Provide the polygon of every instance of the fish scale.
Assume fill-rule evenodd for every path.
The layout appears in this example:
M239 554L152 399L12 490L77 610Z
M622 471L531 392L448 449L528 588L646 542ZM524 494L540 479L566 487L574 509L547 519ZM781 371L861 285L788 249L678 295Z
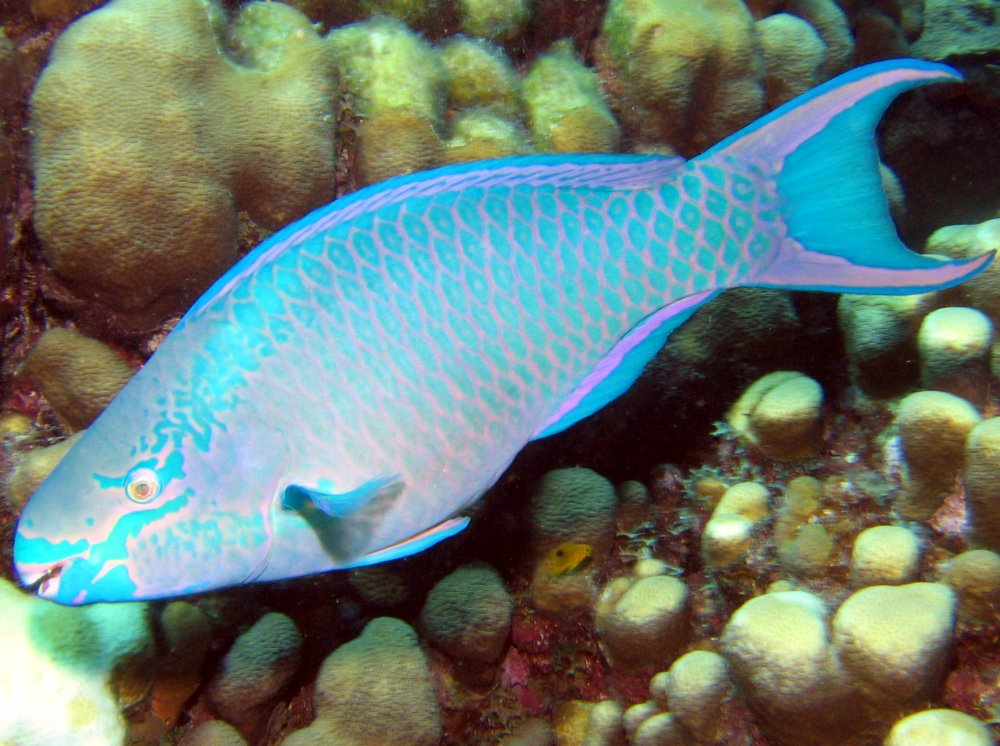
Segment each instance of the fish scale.
M155 598L385 561L417 552L463 529L468 519L453 517L488 489L527 441L563 430L624 392L676 326L715 293L736 285L906 292L950 285L981 269L989 259L946 263L914 255L898 242L884 209L870 133L887 102L905 87L956 77L945 66L913 62L875 65L831 81L693 160L632 156L526 157L459 166L393 180L335 202L276 234L223 277L196 303L151 358L32 497L20 521L14 549L18 573L44 596L65 603ZM836 218L844 248L841 253L819 232L833 195L804 189L820 179L858 181ZM806 160L799 156L861 131L869 138ZM822 250L800 243L797 232L812 234Z

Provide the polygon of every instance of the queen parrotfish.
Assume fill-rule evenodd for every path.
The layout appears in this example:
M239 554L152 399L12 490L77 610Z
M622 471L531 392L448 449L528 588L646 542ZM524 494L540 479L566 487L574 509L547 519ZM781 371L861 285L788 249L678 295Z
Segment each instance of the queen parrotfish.
M912 253L896 236L880 181L873 128L896 94L921 84L961 79L946 65L906 60L871 64L838 77L775 110L694 159L630 155L525 156L453 166L388 180L337 200L278 232L237 264L196 302L149 360L30 498L17 529L13 554L19 578L43 596L65 604L159 598L384 562L420 551L464 529L463 511L490 487L527 442L563 430L623 394L673 330L714 294L738 285L842 292L915 293L953 285L984 269L992 254L967 261L945 261Z

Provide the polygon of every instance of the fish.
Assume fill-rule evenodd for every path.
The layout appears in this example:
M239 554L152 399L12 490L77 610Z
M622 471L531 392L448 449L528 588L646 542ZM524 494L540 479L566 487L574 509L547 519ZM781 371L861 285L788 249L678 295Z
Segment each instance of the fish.
M235 265L197 300L150 358L33 494L19 519L12 553L17 574L38 596L70 605L173 597L389 561L420 552L462 531L470 521L465 511L496 481L527 442L561 432L624 393L678 325L717 293L738 286L872 293L915 293L951 286L985 269L993 254L956 262L909 251L896 235L882 190L873 127L898 93L923 84L959 81L961 74L943 64L898 59L854 69L785 104L690 160L650 155L535 155L472 163L401 176L340 198L277 232Z
M565 542L553 548L548 554L545 561L547 571L554 576L561 576L575 573L587 567L593 556L593 546L583 543Z

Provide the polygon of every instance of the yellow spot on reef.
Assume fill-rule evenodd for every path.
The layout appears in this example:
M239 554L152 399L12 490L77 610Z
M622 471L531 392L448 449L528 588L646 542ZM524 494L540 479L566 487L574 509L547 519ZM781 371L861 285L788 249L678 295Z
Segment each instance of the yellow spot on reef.
M79 729L87 727L94 721L97 715L97 711L92 700L77 696L68 702L67 707L70 722L75 729Z

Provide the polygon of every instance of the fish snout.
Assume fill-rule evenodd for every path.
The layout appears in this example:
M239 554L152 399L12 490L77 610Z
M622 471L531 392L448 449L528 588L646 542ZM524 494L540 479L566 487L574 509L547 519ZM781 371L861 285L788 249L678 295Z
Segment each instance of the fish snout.
M50 599L58 596L59 584L59 577L66 566L66 562L61 562L40 571L36 569L22 569L19 565L17 568L18 574L25 590L29 593L36 594L40 597Z
M80 603L78 600L62 598L65 592L62 586L62 579L67 570L78 561L85 558L90 550L90 544L85 540L52 543L41 537L32 537L19 530L15 536L13 558L14 568L23 587L29 592L44 598L68 604Z

